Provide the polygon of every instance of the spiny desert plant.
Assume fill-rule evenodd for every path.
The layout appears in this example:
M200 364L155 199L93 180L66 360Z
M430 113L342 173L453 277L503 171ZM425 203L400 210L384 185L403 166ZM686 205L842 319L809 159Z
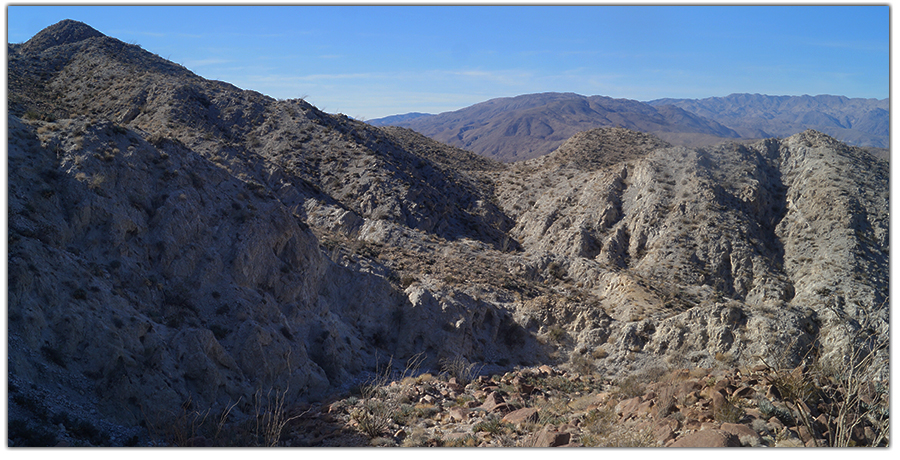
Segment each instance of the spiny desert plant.
M375 399L367 399L362 404L362 406L351 410L350 416L358 422L357 428L363 433L372 438L377 437L384 433L391 424L393 412L389 406L383 401Z

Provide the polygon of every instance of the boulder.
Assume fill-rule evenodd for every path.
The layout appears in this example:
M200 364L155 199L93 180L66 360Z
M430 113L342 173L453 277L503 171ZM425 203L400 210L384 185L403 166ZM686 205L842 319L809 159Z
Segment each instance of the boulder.
M745 424L729 423L723 423L719 428L722 430L735 435L741 440L745 439L745 437L749 437L755 440L757 445L761 441L761 437L749 426Z
M532 436L528 445L531 447L557 447L569 444L571 438L569 433L555 431L547 426L545 426L542 430L532 435Z
M503 422L518 425L526 423L533 423L538 421L538 409L531 407L527 407L521 409L515 410L505 415L502 420Z
M679 438L670 446L672 447L703 448L740 447L740 439L734 434L718 429L705 430L694 432Z

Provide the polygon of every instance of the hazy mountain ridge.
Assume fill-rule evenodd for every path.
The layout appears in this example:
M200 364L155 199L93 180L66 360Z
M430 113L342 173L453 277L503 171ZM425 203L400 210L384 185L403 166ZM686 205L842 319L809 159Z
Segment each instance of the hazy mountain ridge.
M411 112L409 113L389 116L366 121L374 126L393 126L403 122L407 122L422 117L432 116L434 114L417 112Z
M878 336L888 335L888 164L813 130L787 138L695 149L673 146L653 136L621 128L594 129L570 137L552 154L506 165L435 141L405 128L377 128L343 116L325 114L302 100L279 101L223 83L206 80L137 47L95 34L86 24L65 22L49 28L24 45L9 45L9 366L11 418L41 418L20 401L40 400L50 415L64 409L74 417L97 420L119 445L145 426L175 421L186 401L198 409L234 407L234 417L253 417L255 392L275 389L292 406L347 389L391 355L398 364L421 353L423 370L440 370L442 360L459 356L485 364L488 372L541 363L566 366L582 361L604 375L615 376L655 366L715 366L726 357L730 364L757 364L759 355L793 366L814 346L824 360L839 360L853 343L843 326L870 314Z
M489 100L460 110L433 115L416 114L412 117L400 115L368 121L375 126L393 125L411 128L440 141L503 161L523 160L549 153L574 133L603 126L627 128L652 133L671 143L690 147L710 145L730 139L758 139L772 137L785 137L810 129L816 129L853 145L880 148L889 148L889 100L853 99L841 96L768 96L756 94L734 94L726 97L699 99L659 99L646 102L597 96L586 97L573 93L541 93Z
M689 133L717 138L736 137L736 133L710 120L703 119L676 107L656 108L637 101L599 96L586 97L571 93L540 93L507 98L497 98L456 111L393 122L383 119L368 121L375 125L389 124L410 128L442 142L502 161L514 161L532 158L548 153L578 132L604 126L625 128L658 134L664 137L668 133Z
M828 95L808 96L771 96L756 94L733 94L728 96L699 99L660 99L647 102L654 106L675 106L726 125L737 131L745 138L785 137L807 129L816 129L853 145L889 148L890 126L890 99L867 99Z

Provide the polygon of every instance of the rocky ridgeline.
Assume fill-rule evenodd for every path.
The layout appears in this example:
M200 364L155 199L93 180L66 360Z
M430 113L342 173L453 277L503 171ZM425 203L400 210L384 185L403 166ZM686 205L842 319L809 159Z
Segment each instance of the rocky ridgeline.
M421 356L421 369L437 369L454 356L481 364L487 376L546 364L596 378L592 385L660 368L754 367L764 361L779 369L811 366L869 381L885 381L888 368L888 164L815 131L746 145L722 145L700 149L673 147L649 135L615 127L578 133L550 156L504 165L399 128L377 128L341 115L326 114L302 100L278 100L202 78L177 65L70 20L44 30L26 44L9 44L9 213L8 258L10 422L14 444L145 444L164 435L153 427L176 426L187 414L227 412L236 426L343 394L387 356L399 361ZM257 433L247 444L279 443L278 436ZM524 399L508 407L528 408Z

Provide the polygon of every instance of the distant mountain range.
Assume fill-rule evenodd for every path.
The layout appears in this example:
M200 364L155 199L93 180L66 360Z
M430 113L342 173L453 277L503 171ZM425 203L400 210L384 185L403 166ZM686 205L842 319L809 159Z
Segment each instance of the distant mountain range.
M376 126L392 125L410 128L436 140L502 161L513 161L534 158L551 152L575 133L595 128L616 126L654 134L673 144L692 146L711 144L731 139L753 139L788 136L809 129L817 129L853 145L886 148L889 144L889 99L852 99L841 96L775 96L736 94L721 98L693 99L661 99L647 102L598 96L584 96L573 93L536 93L507 98L493 99L458 110L435 115L412 113L369 120L369 124Z
M728 96L702 99L660 99L647 102L654 107L675 106L699 116L714 120L735 130L744 138L786 137L807 129L816 129L852 145L885 148L889 148L890 126L890 99L867 99L828 95L808 96L771 96L756 94L733 94Z

